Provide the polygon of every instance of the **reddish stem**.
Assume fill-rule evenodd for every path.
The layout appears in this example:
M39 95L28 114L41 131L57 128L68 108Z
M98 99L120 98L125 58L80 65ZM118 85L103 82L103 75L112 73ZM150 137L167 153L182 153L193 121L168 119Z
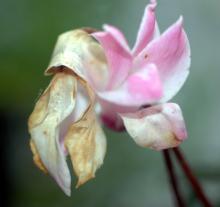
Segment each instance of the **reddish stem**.
M182 198L177 181L176 176L172 162L169 150L163 150L163 154L166 166L170 181L171 188L172 188L176 204L176 206L181 207L185 207L185 205Z
M174 148L173 151L178 161L190 183L196 194L200 200L204 207L212 207L211 203L210 202L203 191L203 190L198 181L194 175L182 153L180 149L178 148Z

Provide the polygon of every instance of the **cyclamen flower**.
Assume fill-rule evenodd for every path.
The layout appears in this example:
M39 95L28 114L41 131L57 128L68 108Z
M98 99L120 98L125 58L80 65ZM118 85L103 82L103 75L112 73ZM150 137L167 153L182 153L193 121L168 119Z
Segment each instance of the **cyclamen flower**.
M104 50L109 68L108 75L105 81L106 85L101 88L93 87L97 95L102 108L101 114L102 120L105 124L115 130L120 130L125 126L127 131L137 144L143 147L148 147L156 150L160 150L178 146L187 136L186 128L180 107L176 104L172 103L167 103L180 89L184 83L189 73L190 59L190 48L186 33L183 28L183 19L181 16L178 21L167 29L164 33L160 35L155 16L156 1L152 1L146 8L138 33L135 45L132 50L128 46L127 41L121 31L115 27L108 25L104 25L104 31L92 33L93 37L100 43Z
M105 32L96 32L90 35L91 31L87 29L82 29L66 32L59 37L49 66L45 73L54 75L50 84L38 100L28 122L31 139L30 143L36 165L42 170L50 174L67 195L70 195L71 177L66 161L66 156L70 155L74 170L78 178L77 187L95 176L95 171L103 164L106 148L106 139L95 113L99 115L105 125L117 131L125 128L138 145L156 150L160 150L177 146L186 138L186 130L181 111L178 105L173 103L167 103L180 89L188 76L190 63L190 50L188 40L182 26L182 17L160 36L154 13L157 1L153 1L146 8L134 47L131 51L124 36L116 27L104 25Z

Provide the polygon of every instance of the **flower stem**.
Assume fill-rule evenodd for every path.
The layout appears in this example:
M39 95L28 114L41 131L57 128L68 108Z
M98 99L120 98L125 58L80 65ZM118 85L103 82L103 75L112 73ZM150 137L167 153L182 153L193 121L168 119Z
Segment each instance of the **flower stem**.
M177 181L176 176L172 162L169 150L163 150L164 161L165 161L166 166L170 181L170 184L172 188L173 192L175 198L176 206L180 207L184 207L185 205L182 198Z
M203 205L205 207L210 207L212 206L210 202L203 191L203 190L198 181L194 175L191 169L183 155L183 154L179 148L174 148L173 151L180 165L186 176L191 184L191 185L199 199Z

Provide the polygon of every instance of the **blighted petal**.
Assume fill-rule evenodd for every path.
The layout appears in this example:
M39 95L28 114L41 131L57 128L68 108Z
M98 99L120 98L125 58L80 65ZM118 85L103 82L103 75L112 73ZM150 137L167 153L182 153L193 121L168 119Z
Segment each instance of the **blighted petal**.
M104 158L106 150L106 139L104 134L99 124L96 119L93 109L94 109L94 97L93 92L89 90L91 104L81 119L74 123L72 125L69 129L67 134L65 138L65 145L70 155L74 170L78 178L77 187L85 183L90 179L95 177L95 173L98 168L102 165Z
M188 39L186 34L183 28L182 23L183 21L181 16L180 19L163 33L161 37L157 38L150 43L141 53L135 60L135 65L141 67L150 63L154 63L157 67L160 74L161 79L163 83L164 91L164 95L161 100L161 102L165 102L172 98L180 89L184 83L189 73L190 59L190 47Z
M114 90L102 92L99 92L98 95L100 98L111 103L117 104L123 106L139 106L147 104L151 104L156 102L162 97L163 91L162 85L160 79L157 68L154 64L149 64L149 65L142 69L130 75L124 83L118 88Z
M127 77L132 65L132 59L131 55L118 41L111 33L107 32L97 32L92 34L94 38L96 38L99 43L100 43L104 50L105 55L107 59L109 70L107 85L106 89L113 89L119 86L126 78Z
M155 12L156 4L158 3L154 2L151 2L145 9L145 11L139 28L136 41L134 47L132 51L132 54L135 56L139 54L147 45L151 40L159 36L159 31L158 26L156 22Z
M126 129L130 135L139 146L149 148L156 150L161 150L175 147L179 145L187 136L187 134L184 121L180 107L176 104L172 103L165 103L167 104L158 105L150 107L140 110L135 113L125 114L121 114Z
M34 110L31 115L29 119L29 131L31 135L34 145L32 145L32 150L34 153L37 149L37 157L39 153L39 157L44 167L52 176L67 195L70 195L70 188L71 180L69 170L65 158L65 154L61 145L62 140L60 140L60 127L62 123L72 112L74 108L75 103L76 85L76 81L74 76L70 74L66 73L57 73L52 80L49 86L42 95L39 99L35 106ZM36 156L36 153L33 155Z
M50 63L45 73L47 75L55 73L58 71L61 71L67 68L73 71L78 76L87 81L89 81L92 86L97 89L100 90L106 87L106 84L108 75L107 64L105 56L103 49L98 42L94 40L88 32L84 29L78 29L76 30L69 31L60 35L57 40L52 56Z

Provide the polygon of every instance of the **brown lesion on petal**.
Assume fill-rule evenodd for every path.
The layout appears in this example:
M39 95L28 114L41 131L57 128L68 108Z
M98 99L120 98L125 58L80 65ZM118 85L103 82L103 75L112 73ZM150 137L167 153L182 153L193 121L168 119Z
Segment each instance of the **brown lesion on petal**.
M163 141L159 140L152 140L151 144L150 142L144 146L142 147L149 147L151 149L158 151L164 150L164 149L177 147L181 142L177 139L174 133L168 132L163 132L165 133L161 133L162 138L163 136ZM156 129L159 130L159 128Z
M30 147L33 154L33 160L36 166L45 173L47 174L48 172L42 161L40 157L37 149L35 145L33 140L31 138L30 140Z
M159 151L164 149L171 148L178 146L181 143L177 138L171 127L169 122L163 114L157 114L156 116L160 119L156 119L149 117L148 120L148 124L146 121L146 126L148 129L148 134L152 137L150 138L148 144L146 141L146 145L143 147L148 147L154 150L155 150Z

